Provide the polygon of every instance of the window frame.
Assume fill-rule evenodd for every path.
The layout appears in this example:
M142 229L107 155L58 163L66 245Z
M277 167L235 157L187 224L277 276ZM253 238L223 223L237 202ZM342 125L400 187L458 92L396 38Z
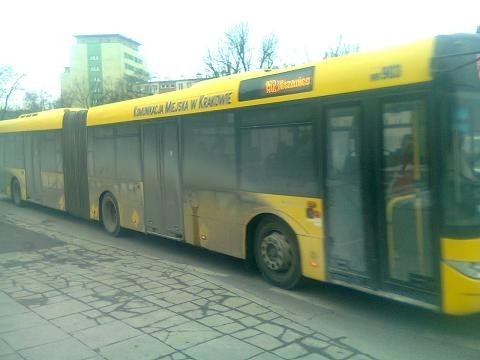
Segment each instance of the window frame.
M237 114L238 122L238 142L239 146L238 155L238 182L240 191L259 193L265 193L278 195L316 198L320 197L323 192L322 178L320 173L321 169L319 149L320 149L319 141L318 120L318 106L319 98L314 99L260 106L238 110ZM261 191L248 188L243 185L242 161L243 153L243 130L248 129L260 129L288 127L293 127L295 126L311 126L310 130L312 146L312 154L311 158L312 162L312 191L303 193L284 191ZM279 114L282 118L288 110L294 112L296 110L304 110L303 117L288 118L288 121L278 121L276 116L269 115L265 119L259 120L252 120L253 116L266 116L262 113L270 112L273 114Z

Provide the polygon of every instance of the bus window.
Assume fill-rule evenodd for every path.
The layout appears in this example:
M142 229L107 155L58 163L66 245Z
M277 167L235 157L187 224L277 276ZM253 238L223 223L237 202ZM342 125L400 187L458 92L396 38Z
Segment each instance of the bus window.
M8 167L15 168L24 168L24 153L23 134L6 134L6 144L5 148L6 160L5 162Z
M235 162L236 156L235 149L234 126L234 119L232 113L219 113L206 116L196 116L185 120L183 124L184 144L183 178L186 185L190 187L196 188L224 190L231 190L236 188L236 177Z
M387 198L391 198L398 195L412 193L413 191L413 155L412 114L409 109L394 109L391 104L385 109L384 116L384 143L383 151L385 159L385 181Z
M124 181L140 181L141 177L140 156L140 133L139 126L135 124L122 125L95 127L89 129L88 149L88 172L89 176L104 179L110 179L115 178Z
M257 192L303 196L311 196L317 193L317 185L315 179L315 168L313 150L313 125L306 121L311 121L310 118L302 118L302 113L291 113L283 110L275 109L249 113L249 117L245 116L242 120L241 139L240 185L243 190ZM250 126L253 117L257 119L257 126ZM267 121L273 119L277 123L267 124ZM302 119L306 122L298 122Z
M63 170L62 158L61 153L61 138L59 132L54 133L52 132L43 134L42 133L40 145L41 144L40 158L42 171L47 172L56 172L61 173Z
M410 287L430 287L433 279L432 242L430 227L430 219L431 195L428 189L428 174L426 135L426 116L425 103L421 101L400 101L384 104L383 109L383 174L385 198L385 216L387 224L387 239L388 273L391 280L399 281Z
M446 151L444 167L445 174L444 179L444 212L447 225L463 225L476 226L480 225L480 107L480 95L475 93L460 92L451 98L449 111L450 119L449 143L444 147Z
M288 126L261 128L254 128L242 129L242 147L241 176L242 189L253 191L271 193L298 195L310 195L315 192L314 179L312 129L311 125Z
M116 163L116 174L117 178L126 181L141 181L140 138L140 131L139 126L135 124L136 125L122 125L116 127L115 146L116 155L115 159Z
M89 151L89 176L93 176L97 178L104 179L114 178L116 173L115 164L115 144L114 131L113 127L94 127L89 130L89 139L88 143Z

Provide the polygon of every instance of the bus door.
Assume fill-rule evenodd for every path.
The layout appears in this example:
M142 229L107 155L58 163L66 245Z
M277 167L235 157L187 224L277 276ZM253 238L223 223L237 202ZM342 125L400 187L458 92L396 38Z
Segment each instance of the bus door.
M428 150L426 142L426 104L424 100L414 100L406 101L402 99L398 101L390 101L382 103L383 147L383 159L381 167L384 197L383 202L380 206L385 222L383 226L383 234L379 237L384 239L382 259L387 259L383 262L384 287L393 291L397 289L400 293L413 289L409 294L425 294L435 290L434 254L433 237L431 231L431 195L429 183Z
M183 218L181 208L179 166L178 127L176 122L167 122L162 124L151 124L143 126L143 158L144 180L145 222L147 232L166 236L179 239L183 239Z
M25 155L26 181L27 195L30 201L40 202L42 201L41 176L40 161L41 143L40 138L41 134L32 132L25 134Z
M372 282L371 267L367 260L373 258L369 253L366 232L366 222L368 218L363 199L362 171L361 161L363 157L361 149L362 144L361 133L361 110L359 106L349 106L345 107L331 108L326 112L326 181L325 208L327 239L327 263L329 279L370 287Z

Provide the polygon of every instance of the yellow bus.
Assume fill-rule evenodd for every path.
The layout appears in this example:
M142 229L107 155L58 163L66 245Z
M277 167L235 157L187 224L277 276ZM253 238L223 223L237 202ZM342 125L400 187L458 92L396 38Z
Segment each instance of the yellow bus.
M124 228L155 234L254 262L267 281L284 288L294 288L303 277L344 285L371 293L435 309L448 314L468 314L480 312L480 134L480 35L450 35L440 36L399 47L370 53L360 53L280 70L257 71L201 82L188 89L85 109L58 109L0 122L0 188L19 206L26 200L66 211L74 216L101 221L107 232L116 236Z

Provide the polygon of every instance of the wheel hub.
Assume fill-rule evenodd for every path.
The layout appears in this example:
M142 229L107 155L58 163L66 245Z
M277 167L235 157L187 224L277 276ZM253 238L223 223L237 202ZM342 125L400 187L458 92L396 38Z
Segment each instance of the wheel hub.
M292 259L292 253L289 243L283 234L277 232L273 232L264 238L261 244L261 254L265 264L270 269L274 271L282 271L287 270L290 266Z

